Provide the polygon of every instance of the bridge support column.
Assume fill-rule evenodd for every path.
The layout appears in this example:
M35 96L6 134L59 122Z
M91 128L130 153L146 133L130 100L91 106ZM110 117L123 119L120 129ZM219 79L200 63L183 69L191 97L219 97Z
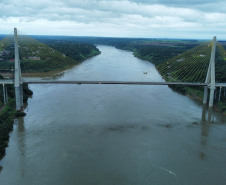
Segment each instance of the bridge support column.
M213 106L214 98L214 93L215 89L211 89L210 92L209 103L209 107L212 107Z
M21 104L21 98L20 87L15 87L15 91L16 101L16 110L20 110L22 105Z
M220 87L218 100L219 102L221 98L221 91L222 87Z
M20 88L20 99L21 103L20 101L21 106L25 105L23 103L23 87L21 83Z
M6 103L8 103L8 96L7 89L7 85L5 86L6 94Z
M5 84L3 84L3 93L4 101L4 105L6 105L6 97Z
M203 104L207 104L208 98L208 87L204 87L204 93L203 100Z
M211 120L212 116L212 112L213 110L211 106L208 110L208 121L207 119L208 123L209 123L213 122Z

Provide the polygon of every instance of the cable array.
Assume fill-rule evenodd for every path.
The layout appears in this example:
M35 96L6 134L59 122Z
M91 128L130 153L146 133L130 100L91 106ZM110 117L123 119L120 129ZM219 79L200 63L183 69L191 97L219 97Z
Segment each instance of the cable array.
M18 36L19 52L22 77L43 77L51 79L56 78L62 74L62 72L79 64L86 58L82 53L90 45L86 44L80 44L70 43L74 46L66 45L72 48L63 48L63 53L61 45L65 44L64 41L48 41L48 46L44 38L41 42L31 37L19 32ZM211 50L214 42L205 42L188 51L173 58L167 60L155 66L159 74L167 81L193 82L200 83L205 81L206 76L210 60ZM13 63L14 56L13 33L0 40L0 52L3 51L8 52L7 61L0 63L0 70L9 69L14 68L14 61ZM226 66L226 54L225 50L221 44L217 42L216 57L216 66ZM87 65L82 65L89 71L96 73L95 75L105 80L108 78L100 74ZM140 77L145 80L152 79L144 75L145 74L152 75L152 72L147 71L139 73ZM56 44L56 42L60 42L60 44ZM61 52L57 50L61 48Z
M14 38L13 39L13 34L11 33L7 35L2 39L0 41L0 52L1 52L12 46L13 46Z
M211 42L206 42L182 54L180 54L173 58L161 63L161 64L157 65L156 68L166 81L173 81L190 82L194 82L199 83L204 82L208 67L209 64L211 51L213 43Z
M10 33L0 40L0 72L2 76L9 78L13 78L13 71L14 63L13 61L15 57L13 52L11 51L14 51L14 40L13 33ZM6 62L7 61L9 62Z
M226 73L226 53L225 48L221 45L222 44L218 42L217 44L216 51L215 69L215 78L216 82L225 83Z
M35 77L42 77L53 76L58 73L71 67L72 66L79 64L80 63L67 56L48 46L28 36L24 35L19 35L18 38L19 47L19 51L21 67L22 76Z
M62 76L64 71L69 69L79 64L87 58L87 57L95 55L94 51L92 46L86 43L79 43L68 41L61 41L48 39L42 39L41 42L31 37L19 32L18 36L19 50L21 68L22 76L25 77L39 77L47 79L56 79L61 76ZM86 69L93 72L93 71L90 67L83 65L83 68L88 68ZM96 76L100 76L100 74L95 74ZM85 53L86 51L86 57ZM62 50L60 51L57 50Z

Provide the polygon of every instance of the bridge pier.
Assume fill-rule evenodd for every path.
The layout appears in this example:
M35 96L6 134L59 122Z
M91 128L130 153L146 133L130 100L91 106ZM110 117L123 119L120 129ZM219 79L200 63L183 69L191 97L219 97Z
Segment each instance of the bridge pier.
M219 102L221 98L221 91L222 87L220 87L218 100Z
M7 86L6 88L5 84L3 84L3 93L4 101L4 105L6 105L8 101L7 90Z
M21 104L21 96L20 87L15 87L15 91L16 101L16 110L20 110L22 105Z
M6 105L6 101L5 92L5 87L3 83L3 93L4 101L4 105Z
M16 106L16 110L20 110L23 105L23 90L22 83L19 87L15 87L15 92Z
M204 93L203 100L203 104L207 104L208 98L208 87L204 87Z
M21 84L20 87L20 98L21 104L20 102L21 106L25 105L23 103L23 84Z
M8 96L7 89L7 85L5 85L5 87L6 95L5 93L6 99L6 103L8 103Z
M210 93L209 102L209 107L212 107L213 106L214 98L214 93L215 89L211 88L213 89L210 89Z

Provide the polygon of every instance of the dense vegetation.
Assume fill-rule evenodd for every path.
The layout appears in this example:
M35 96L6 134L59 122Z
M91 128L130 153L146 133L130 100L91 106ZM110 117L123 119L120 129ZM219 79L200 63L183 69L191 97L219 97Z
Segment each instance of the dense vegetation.
M0 159L4 156L5 152L5 148L7 147L9 138L9 133L13 128L13 122L14 117L18 116L22 116L26 114L18 110L17 112L15 109L15 97L14 86L12 85L7 85L8 102L4 107L3 103L4 101L3 92L3 88L0 88L0 131ZM28 97L32 95L32 91L29 89L27 84L23 84L23 99L24 103L27 102ZM1 76L0 76L1 78L3 77Z
M40 72L43 73L51 71L61 71L80 63L86 59L93 56L100 54L100 52L93 43L92 44L81 42L63 40L65 41L49 39L41 38L39 37L40 41L38 41L29 37L21 37L18 41L20 45L19 53L21 65L21 69L22 73L36 73ZM10 45L5 49L8 53L1 57L4 60L0 62L0 69L9 69L13 68L14 64L13 60L14 58L14 47Z

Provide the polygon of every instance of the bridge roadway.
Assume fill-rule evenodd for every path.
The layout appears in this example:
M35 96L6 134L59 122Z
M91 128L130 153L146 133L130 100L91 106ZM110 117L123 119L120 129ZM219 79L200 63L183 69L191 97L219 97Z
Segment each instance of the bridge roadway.
M28 84L119 84L124 85L122 84L129 85L173 85L192 86L208 86L211 84L205 83L198 83L180 82L142 82L136 81L138 82L128 81L65 81L47 80L23 80L23 83ZM0 84L12 84L15 82L11 79L6 79L8 80L0 80ZM226 83L216 83L216 87L226 87Z

